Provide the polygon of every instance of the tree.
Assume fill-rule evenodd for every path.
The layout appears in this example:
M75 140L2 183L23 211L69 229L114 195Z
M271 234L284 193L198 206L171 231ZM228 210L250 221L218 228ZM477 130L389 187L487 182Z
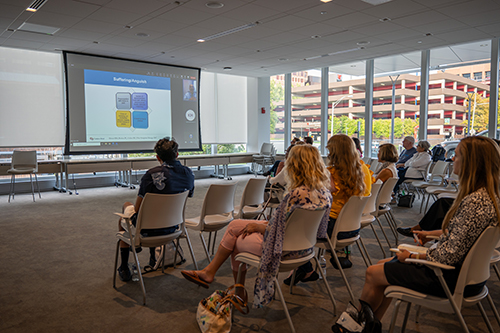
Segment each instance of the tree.
M358 129L358 121L361 122L361 133L360 134L364 133L364 119L350 119L347 115L343 115L339 117L334 117L333 126L333 135L340 133L346 134L350 136L354 135ZM332 129L331 128L331 115L328 120L328 130Z
M270 133L273 134L275 133L275 129L278 119L277 113L275 110L278 105L278 102L283 101L284 97L284 87L282 83L276 80L272 79L270 81Z
M473 124L472 128L477 132L475 133L488 129L489 117L489 98L484 98L479 94L474 94L470 100L471 104L471 126L473 120ZM467 119L463 121L463 125L467 127L468 121ZM498 122L500 125L500 111L499 113ZM467 112L469 106L467 102L466 108ZM500 110L500 104L499 106L499 112ZM474 112L474 118L472 115Z

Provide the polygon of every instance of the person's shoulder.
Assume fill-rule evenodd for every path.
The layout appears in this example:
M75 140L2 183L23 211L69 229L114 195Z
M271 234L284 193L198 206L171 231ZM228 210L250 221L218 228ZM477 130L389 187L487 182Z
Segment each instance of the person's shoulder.
M151 174L162 171L163 167L162 165L158 165L156 166L151 168L145 173L147 174Z

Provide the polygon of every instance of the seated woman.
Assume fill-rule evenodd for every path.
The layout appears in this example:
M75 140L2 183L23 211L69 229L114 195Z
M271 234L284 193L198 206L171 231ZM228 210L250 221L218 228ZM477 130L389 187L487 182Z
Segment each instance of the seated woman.
M207 267L199 271L182 271L183 276L188 280L206 288L214 279L216 272L231 255L231 264L235 281L237 276L239 265L234 258L239 252L248 252L262 257L261 264L255 286L254 307L264 306L272 299L274 292L273 278L278 272L279 262L282 257L296 257L310 254L310 249L304 253L282 253L282 240L287 218L296 208L312 210L326 209L317 234L318 237L326 237L328 222L328 213L330 209L332 197L328 188L329 184L329 175L317 148L310 145L301 145L292 148L286 161L288 193L278 207L269 222L265 221L245 220L234 220L229 224L213 259ZM242 284L246 275L242 274Z
M415 231L423 242L428 241L427 235L435 235L440 237L436 247L429 249L426 255L420 255L420 259L424 259L435 262L457 267L458 269L444 271L444 278L453 294L456 285L461 265L475 241L488 226L499 226L500 184L500 149L493 140L479 135L462 139L457 148L454 160L454 173L458 174L461 185L457 197L445 218L441 230L429 231ZM377 318L381 319L392 300L384 296L384 291L387 286L394 285L410 288L416 291L438 296L445 295L438 279L429 267L404 262L408 258L416 257L409 252L404 250L395 257L383 260L367 268L365 282L360 299L360 303L371 307ZM472 296L481 291L485 281L477 284L466 286L464 296Z
M329 216L328 231L328 237L331 237L337 217L345 204L351 196L356 195L368 196L371 192L371 187L372 181L371 172L365 164L360 159L353 140L345 134L338 134L331 137L327 143L328 155L328 169L331 175L331 190L333 198L331 209ZM318 274L314 271L311 263L308 263L298 268L295 278L294 285L300 281L304 282L313 281L319 278ZM353 237L359 233L359 229L347 232L340 232L337 237L339 239L344 239ZM343 268L347 268L352 266L347 256L339 259ZM291 283L291 275L283 282L288 285ZM333 266L337 267L335 262L332 257L330 260Z
M395 164L398 160L398 155L396 147L392 144L384 144L379 147L378 157L378 161L382 164L381 170L377 175L375 181L380 180L384 183L388 178L398 177L398 173Z
M408 179L420 180L424 178L422 174L426 169L427 165L431 162L431 156L429 151L430 145L428 141L422 140L418 142L417 147L416 146L417 152L409 160L405 162L405 167L406 169L402 177L400 172L400 177L394 188L394 193L397 193L401 184Z

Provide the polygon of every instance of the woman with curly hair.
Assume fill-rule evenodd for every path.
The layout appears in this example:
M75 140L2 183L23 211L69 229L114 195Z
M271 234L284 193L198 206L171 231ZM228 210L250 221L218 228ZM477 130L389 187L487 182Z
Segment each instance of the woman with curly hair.
M285 162L288 194L284 198L269 221L237 220L232 221L227 228L216 253L209 265L200 271L182 271L183 276L188 280L206 288L213 282L216 272L230 256L235 283L240 262L235 261L235 256L241 252L248 252L262 257L254 290L254 307L262 307L271 301L274 294L273 277L277 274L281 258L298 257L310 254L312 250L284 252L282 251L284 230L288 216L297 208L312 210L326 209L316 236L322 238L327 236L328 214L331 204L331 195L329 189L329 176L318 149L310 145L298 145L291 149L288 157ZM242 271L241 279L244 281L246 271Z
M328 170L330 174L330 186L333 199L329 216L329 220L327 234L331 237L337 217L345 204L351 196L367 196L371 194L372 173L360 158L353 141L350 137L344 134L338 134L331 137L327 143L328 155ZM319 278L318 274L314 271L311 263L308 263L298 268L295 278L294 285L300 281L304 282L313 281ZM346 232L339 232L337 238L344 239L353 237L359 233L359 229ZM347 257L341 260L342 267L347 267L353 266ZM288 285L291 283L291 275L283 282ZM336 266L335 261L330 258L332 265Z

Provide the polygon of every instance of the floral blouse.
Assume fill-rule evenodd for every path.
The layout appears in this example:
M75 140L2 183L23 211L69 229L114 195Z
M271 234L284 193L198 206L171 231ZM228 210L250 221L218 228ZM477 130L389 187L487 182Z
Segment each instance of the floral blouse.
M453 266L458 266L462 264L468 252L476 240L487 227L498 225L498 220L493 203L485 188L482 188L468 195L464 198L455 214L450 221L448 228L448 233L443 233L438 240L437 246L429 249L427 253L427 259L436 262Z
M257 308L265 306L272 300L274 293L274 286L273 279L278 273L280 262L282 255L283 240L287 218L296 208L300 208L308 210L317 210L324 209L325 213L321 221L317 236L319 238L327 238L328 217L332 201L332 197L329 190L325 188L318 190L311 190L304 186L291 190L284 198L276 210L269 222L264 237L261 261L257 278L255 283L254 294L254 302L253 307ZM291 256L293 252L286 255Z

